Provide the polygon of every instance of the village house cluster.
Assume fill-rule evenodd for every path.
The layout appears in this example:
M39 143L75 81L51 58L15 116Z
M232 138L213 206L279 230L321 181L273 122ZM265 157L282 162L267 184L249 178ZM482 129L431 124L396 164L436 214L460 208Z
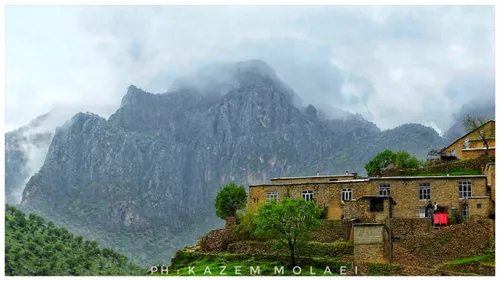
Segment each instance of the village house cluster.
M495 206L495 163L489 159L495 154L494 121L488 121L477 129L468 133L440 151L438 155L440 162L451 160L455 163L467 163L459 161L482 159L484 163L479 174L427 176L381 176L365 178L358 177L357 173L340 175L319 175L307 177L272 178L270 184L253 185L249 187L248 209L255 210L267 202L284 198L302 198L307 201L313 201L324 210L323 216L327 220L340 220L352 226L350 238L354 245L353 263L392 263L394 259L393 254L393 240L402 235L395 224L407 223L410 232L429 231L433 228L447 226L451 222L458 223L473 218L483 219L494 218ZM482 137L478 134L478 130L489 130L487 136L481 131Z
M480 175L409 176L378 177L360 178L357 174L333 175L321 175L305 177L296 177L276 178L272 179L270 184L253 185L249 187L248 208L254 211L270 200L278 200L289 197L294 198L302 198L307 201L312 200L326 211L326 220L357 220L363 222L380 222L376 217L385 218L389 209L391 218L424 218L429 216L426 208L430 202L437 203L441 211L447 213L450 218L460 217L465 219L472 217L487 218L494 215L495 185L495 162L489 162L484 166ZM484 141L479 138L477 130L470 132L457 140L441 151L440 155L442 159L454 158L462 160L480 157L487 151L489 156L494 156L495 146L494 130L495 122L489 121L482 126L487 126L492 133L487 138L488 146L484 145Z

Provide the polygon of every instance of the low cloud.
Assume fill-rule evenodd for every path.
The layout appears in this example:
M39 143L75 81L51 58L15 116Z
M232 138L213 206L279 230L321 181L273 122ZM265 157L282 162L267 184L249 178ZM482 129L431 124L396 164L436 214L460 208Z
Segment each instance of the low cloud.
M7 129L13 129L57 106L93 112L106 118L117 109L128 85L133 84L152 92L166 92L175 81L207 65L253 59L261 59L267 62L281 79L293 88L304 104L325 105L361 114L384 130L409 122L428 124L443 132L452 124L453 114L472 99L494 99L494 88L484 85L494 85L494 8L486 6L469 7L455 6L355 6L306 7L226 6L195 7L169 6L46 7L12 6L6 8L7 69L6 114Z

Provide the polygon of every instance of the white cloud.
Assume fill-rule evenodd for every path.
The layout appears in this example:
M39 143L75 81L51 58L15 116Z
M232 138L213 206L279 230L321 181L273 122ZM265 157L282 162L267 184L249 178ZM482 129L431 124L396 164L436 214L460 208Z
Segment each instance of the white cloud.
M461 84L481 97L494 97L493 88L481 88L479 81L494 81L494 12L492 7L463 7L443 6L415 7L410 6L350 7L335 6L327 7L220 6L200 7L111 6L105 7L50 7L8 6L6 10L7 67L6 128L11 129L23 125L57 105L95 113L107 117L116 110L128 85L133 84L154 92L166 91L174 79L209 63L259 58L268 62L282 79L295 89L304 102L316 104L322 103L360 113L384 129L408 122L433 123L442 130L450 123L452 113L469 101L470 92L461 91L454 85Z

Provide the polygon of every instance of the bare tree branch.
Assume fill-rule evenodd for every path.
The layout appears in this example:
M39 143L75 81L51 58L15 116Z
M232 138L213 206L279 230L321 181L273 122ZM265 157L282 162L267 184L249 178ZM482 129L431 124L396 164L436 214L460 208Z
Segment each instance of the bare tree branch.
M480 138L483 142L483 146L484 145L486 149L485 154L488 154L489 146L487 140L487 138L491 136L494 131L492 133L491 130L487 126L483 126L487 121L487 119L483 117L467 115L467 116L462 122L462 124L466 130L470 132L473 131L477 131Z

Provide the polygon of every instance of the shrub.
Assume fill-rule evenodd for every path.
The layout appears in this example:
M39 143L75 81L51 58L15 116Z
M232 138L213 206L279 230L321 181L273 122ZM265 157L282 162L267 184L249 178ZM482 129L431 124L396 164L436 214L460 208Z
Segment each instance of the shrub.
M239 223L232 228L233 233L237 236L239 240L245 240L256 239L255 235L254 234L256 227L257 212L248 210L243 211L245 212L241 212L237 214L237 216Z

